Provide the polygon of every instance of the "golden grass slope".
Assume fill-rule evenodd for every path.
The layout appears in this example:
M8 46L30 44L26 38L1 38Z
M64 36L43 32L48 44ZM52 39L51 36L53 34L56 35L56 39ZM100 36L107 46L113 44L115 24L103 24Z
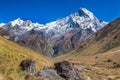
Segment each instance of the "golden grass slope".
M79 47L78 47L74 50L68 54L62 55L55 58L57 62L58 61L61 60L66 59L72 63L75 64L73 65L79 68L82 67L90 70L87 72L83 72L82 74L84 78L84 80L89 80L87 79L91 78L91 80L119 80L120 78L120 18L118 18L118 19L110 23L97 32L89 38L82 43L81 43Z
M3 79L4 77L4 80L24 80L24 76L26 75L26 72L21 71L19 67L20 62L24 59L29 59L27 58L34 59L36 62L37 70L39 70L43 68L43 66L48 65L46 66L50 66L51 64L51 62L50 62L45 58L42 56L41 56L34 52L30 50L24 48L20 46L13 42L11 42L1 37L0 38L0 79Z

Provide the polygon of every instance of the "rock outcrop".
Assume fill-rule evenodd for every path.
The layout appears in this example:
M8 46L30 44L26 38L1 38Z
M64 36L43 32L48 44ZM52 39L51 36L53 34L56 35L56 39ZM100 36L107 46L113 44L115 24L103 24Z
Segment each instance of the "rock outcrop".
M60 76L66 80L83 80L78 71L76 71L78 70L74 68L72 64L67 61L60 61L62 62L58 62L53 65L55 65L55 69Z
M12 37L10 35L8 31L2 28L0 28L0 36L4 37L5 39L12 40Z
M34 75L37 77L41 76L43 78L49 78L53 79L64 80L63 78L58 75L60 74L57 74L56 70L52 69L45 69L40 71L39 71Z
M31 74L35 72L36 68L35 70L36 66L35 65L35 61L31 59L27 59L23 60L20 64L20 68L21 66L22 70L26 70L27 71Z

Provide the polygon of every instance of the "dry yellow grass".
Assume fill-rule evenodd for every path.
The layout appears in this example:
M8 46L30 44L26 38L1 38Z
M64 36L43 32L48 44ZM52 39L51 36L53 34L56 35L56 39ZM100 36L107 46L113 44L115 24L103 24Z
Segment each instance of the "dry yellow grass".
M3 78L5 79L3 80L24 80L24 78L27 73L22 71L21 70L19 67L19 65L22 60L30 58L35 60L36 62L37 70L39 70L43 68L43 66L48 65L46 66L51 66L52 64L52 63L41 55L39 55L39 54L32 51L24 48L20 46L13 42L11 42L1 37L0 38L0 75L1 73L0 78L0 80ZM5 76L2 76L3 75Z
M71 62L72 63L74 63L74 66L78 68L82 68L80 67L86 68L91 70L87 72L84 72L81 74L84 78L84 80L87 80L89 76L92 80L119 80L120 78L120 70L119 66L118 68L114 67L115 66L114 63L120 64L120 47L115 47L117 48L114 48L106 52L101 54L102 53L98 53L94 55L81 55L69 54L60 56L56 58L56 61L58 61L62 59L65 59ZM109 62L108 60L113 60Z
M85 80L88 80L86 79L91 78L93 80L119 80L120 78L120 18L116 20L107 25L99 31L97 32L89 38L83 42L74 50L68 54L63 55L56 58L55 57L56 61L58 61L64 59L66 59L72 63L74 63L74 66L79 68L81 67L90 69L91 70L87 72L83 72L82 74Z

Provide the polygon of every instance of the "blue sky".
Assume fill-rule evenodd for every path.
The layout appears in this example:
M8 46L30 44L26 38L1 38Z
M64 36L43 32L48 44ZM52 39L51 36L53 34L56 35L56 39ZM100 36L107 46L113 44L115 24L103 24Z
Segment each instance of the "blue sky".
M100 19L100 20L105 21L111 21L119 17L120 17L120 0L0 0L0 22L8 22L15 19L19 17L24 20L28 20L28 19L33 21L34 22L38 22L44 24L48 22L50 22L56 20L56 19L65 17L79 10L80 7L82 7L86 8L94 13L94 15Z

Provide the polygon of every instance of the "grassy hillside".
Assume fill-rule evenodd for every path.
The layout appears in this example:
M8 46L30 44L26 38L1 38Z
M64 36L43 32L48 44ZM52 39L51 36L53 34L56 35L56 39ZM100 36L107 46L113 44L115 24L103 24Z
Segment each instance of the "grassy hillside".
M91 37L85 41L74 51L72 52L75 53L80 53L80 55L92 55L100 53L103 53L107 51L112 49L113 48L120 46L120 18L110 23L96 33Z
M89 76L92 80L116 80L120 79L120 18L116 20L110 23L97 32L89 38L82 43L74 50L68 54L63 55L56 58L56 62L57 61L64 59L68 60L69 61L74 64L74 66L78 67L78 68L82 67L90 70L87 72L83 72L82 75L83 75L85 80L87 80Z
M1 37L0 38L0 80L24 80L24 75L25 77L26 72L21 71L21 69L19 67L20 62L24 59L29 59L27 58L34 59L36 62L37 70L39 70L43 68L43 66L48 65L46 66L50 66L51 64L51 62L50 62L42 56L41 56L34 52L30 50L24 48L20 46L15 43L9 41Z
M68 54L66 55L62 55L67 57L70 56L70 57L73 56L71 57L76 56L76 57L83 56L87 56L91 55L100 54L108 51L112 49L120 46L120 18L118 18L118 19L110 23L97 32L89 38L80 44L79 47L78 47L74 50Z

